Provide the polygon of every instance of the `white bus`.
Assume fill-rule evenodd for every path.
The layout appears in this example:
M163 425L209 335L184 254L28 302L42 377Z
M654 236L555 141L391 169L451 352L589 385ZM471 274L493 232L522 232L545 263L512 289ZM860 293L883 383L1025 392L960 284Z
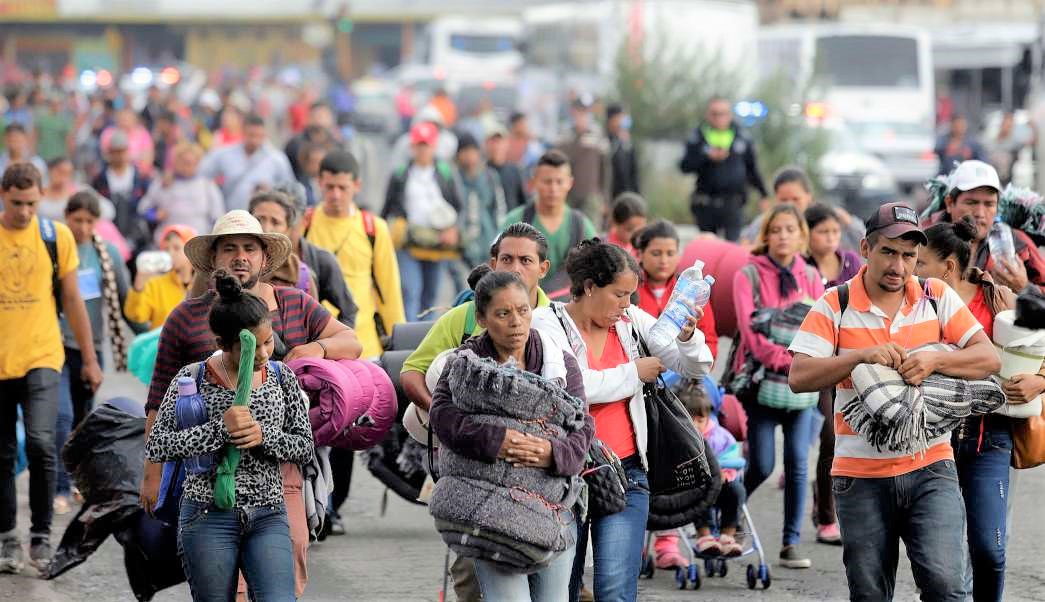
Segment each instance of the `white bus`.
M431 67L445 79L456 82L478 82L513 78L524 62L524 58L520 48L523 31L521 20L510 18L486 18L442 17L434 20L424 29L416 46L418 53L416 62Z
M816 116L842 118L865 150L881 157L901 185L911 187L919 185L937 173L938 163L934 154L935 138L935 96L931 41L926 30L894 25L847 24L803 25L764 27L759 34L760 77L785 76L799 89L804 90Z

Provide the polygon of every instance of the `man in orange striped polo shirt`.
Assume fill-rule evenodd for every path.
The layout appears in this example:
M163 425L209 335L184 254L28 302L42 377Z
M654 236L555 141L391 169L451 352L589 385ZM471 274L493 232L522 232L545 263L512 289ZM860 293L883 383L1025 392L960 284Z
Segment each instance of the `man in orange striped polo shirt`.
M987 335L956 293L940 280L930 279L923 285L913 274L920 246L927 242L912 208L900 203L883 204L867 221L867 234L860 247L867 264L848 284L828 290L809 313L789 350L795 355L789 379L794 392L809 392L837 386L834 407L836 442L832 474L851 600L892 600L900 539L906 544L916 582L924 600L963 600L965 595L964 570L965 514L948 434L931 441L927 451L912 456L880 449L854 432L842 418L841 409L857 396L849 377L855 366L864 362L896 368L908 384L917 386L932 372L965 379L982 379L998 370L1000 362ZM958 350L948 353L923 352L909 355L908 351L934 341L958 346Z

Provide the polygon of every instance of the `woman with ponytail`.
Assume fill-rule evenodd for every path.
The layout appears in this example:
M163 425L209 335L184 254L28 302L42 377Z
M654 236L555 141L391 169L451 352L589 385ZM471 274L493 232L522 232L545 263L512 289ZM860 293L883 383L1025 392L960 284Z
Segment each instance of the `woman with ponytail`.
M1009 495L1009 468L1012 457L1013 443L1010 418L999 413L973 415L962 420L951 435L960 486L966 506L968 543L972 566L972 596L974 600L1001 600L1004 586L1007 502ZM994 315L1015 306L1015 294L1006 287L994 284L990 275L970 264L972 260L972 243L977 239L977 228L968 216L958 221L938 223L925 230L929 246L918 255L916 272L919 277L940 279L957 292L989 337L993 338ZM1010 402L1017 403L1031 400L1045 392L1045 377L1019 374L1007 381L1004 388Z
M182 368L171 383L146 446L146 455L151 462L202 457L205 471L187 474L179 516L178 541L183 565L195 602L230 602L236 598L238 571L244 571L251 599L257 602L287 602L295 600L294 560L285 506L280 463L310 463L313 453L313 439L305 405L296 377L283 363L270 361L274 343L267 303L242 288L237 278L221 269L214 276L218 294L209 314L209 325L221 350L205 361ZM206 419L195 425L179 424L178 407L179 388L193 383L206 404Z

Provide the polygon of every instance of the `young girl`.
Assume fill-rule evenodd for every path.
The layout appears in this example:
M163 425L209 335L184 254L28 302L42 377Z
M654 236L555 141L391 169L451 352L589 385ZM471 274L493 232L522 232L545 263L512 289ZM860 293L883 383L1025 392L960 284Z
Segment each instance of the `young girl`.
M238 279L221 269L214 274L218 296L209 314L209 323L221 351L205 361L182 368L169 387L145 449L150 462L155 462L209 455L214 458L210 470L186 476L180 511L178 536L182 562L195 601L231 602L236 596L238 571L244 571L252 600L259 602L292 602L295 598L294 563L280 469L281 462L308 463L313 457L313 438L297 379L283 363L269 361L274 343L268 308L263 300L242 289ZM207 406L207 422L178 431L175 408L182 376L194 380Z
M676 229L669 221L657 220L638 231L631 237L634 253L640 263L640 280L637 292L638 300L633 302L639 307L654 317L659 317L666 306L677 279L678 268L681 257L679 253L680 240ZM715 320L711 304L709 303L702 308L704 313L697 326L705 336L705 341L711 352L713 357L717 357L717 337Z
M107 338L112 342L113 356L119 370L125 364L127 347L131 334L125 326L120 306L128 293L128 275L116 247L102 239L95 230L102 211L100 199L92 191L82 191L71 196L65 205L64 218L76 241L80 265L77 273L79 288L86 306L99 362L102 362L103 341ZM68 321L63 318L60 323L65 351L65 364L62 371L55 434L56 447L59 459L68 434L87 416L93 405L94 392L80 376L84 359ZM70 497L76 496L63 462L58 462L56 469L56 495L52 504L56 514L67 514L70 509Z
M752 329L752 314L759 309L785 309L799 302L811 303L823 295L824 289L818 273L805 263L802 255L808 244L808 229L805 219L793 204L781 204L770 210L763 222L757 245L752 252L751 262L734 276L734 302L738 324L739 344L733 369L740 372L748 355L767 373L758 387L757 398L742 399L748 418L749 466L744 478L747 495L751 495L773 471L775 466L775 429L780 425L784 432L785 513L780 564L788 568L810 568L811 561L799 553L798 547L807 479L807 463L814 406L820 397L816 394L794 394L785 386L792 359L787 349L789 341L772 339Z
M805 261L818 269L825 289L837 286L848 281L858 273L864 261L855 251L840 249L843 226L839 215L833 208L823 205L811 205L803 212L810 232L809 247ZM831 489L832 481L830 472L834 456L835 435L833 421L825 418L833 416L833 389L820 392L819 411L824 419L817 430L815 418L813 438L819 434L819 449L814 487L814 522L817 526L817 542L832 545L841 545L841 537L835 514L834 499Z
M617 245L624 249L631 255L637 257L636 251L632 244L632 239L635 233L646 226L648 210L646 201L638 194L631 192L624 192L617 196L612 203L610 209L610 224L606 238L607 242Z
M746 502L746 494L743 485L738 478L738 472L745 464L740 445L729 431L724 428L712 417L712 404L700 381L690 381L678 395L689 412L694 424L705 440L711 452L715 454L720 466L723 484L714 506L720 511L719 529L720 533L717 539L711 532L710 512L698 526L697 551L706 554L719 554L729 557L740 556L742 548L735 538L738 525L740 507Z
M135 277L132 290L128 293L124 307L125 314L130 321L147 324L149 330L161 327L170 313L184 300L193 277L193 269L184 252L185 243L197 235L192 227L175 225L167 227L160 232L159 243L161 249L171 255L173 269L165 274L138 272Z

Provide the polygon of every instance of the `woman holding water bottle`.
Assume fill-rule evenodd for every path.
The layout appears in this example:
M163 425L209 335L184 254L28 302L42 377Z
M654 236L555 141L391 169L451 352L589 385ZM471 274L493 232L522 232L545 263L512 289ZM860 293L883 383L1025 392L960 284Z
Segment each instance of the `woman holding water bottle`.
M783 427L785 484L784 523L780 565L787 568L809 568L812 562L798 551L807 482L807 466L813 408L818 402L819 394L794 394L786 384L792 358L787 349L789 342L775 335L771 338L752 329L752 316L758 310L774 309L783 310L801 303L811 304L825 292L819 273L803 259L809 240L809 230L805 219L793 204L781 204L770 210L763 222L750 263L734 276L734 301L738 324L739 342L732 369L733 373L744 373L744 363L763 368L765 376L755 391L740 396L748 417L749 465L743 480L749 497L775 469L775 433L777 426Z
M625 250L596 238L580 242L568 255L565 268L571 280L571 300L534 311L533 327L551 338L560 347L571 350L580 365L591 414L595 422L596 435L621 458L628 479L627 504L622 512L587 521L579 530L570 599L577 601L584 569L586 542L591 533L595 566L594 591L596 600L635 601L649 501L646 457L647 429L643 385L655 381L661 372L670 368L689 378L701 378L710 370L713 359L702 334L695 326L703 314L699 305L689 305L687 318L668 342L651 335L657 320L630 302L639 282L639 266ZM639 339L647 344L651 357L641 356Z

